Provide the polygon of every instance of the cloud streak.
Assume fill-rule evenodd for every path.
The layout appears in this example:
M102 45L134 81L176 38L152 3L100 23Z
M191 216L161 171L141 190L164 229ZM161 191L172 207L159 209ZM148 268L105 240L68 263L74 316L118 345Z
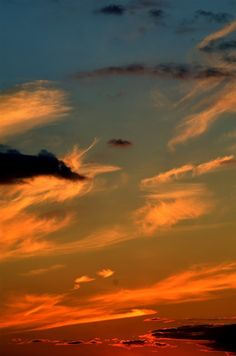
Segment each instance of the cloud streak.
M192 176L190 177L200 176L208 173L213 172L219 169L225 168L226 165L235 165L236 161L233 155L228 156L220 157L213 160L196 165L191 164L187 164L176 168L173 168L169 170L159 174L153 177L144 179L141 182L141 187L144 188L152 187L160 184L167 183L184 178L185 177Z
M216 121L223 116L223 114L236 112L235 95L236 97L236 88L235 83L227 83L222 90L221 90L210 99L207 107L199 112L195 114L190 115L183 119L177 128L177 134L169 141L168 145L172 150L177 144L182 144L190 139L192 139L200 136L207 132L212 125ZM200 106L206 104L204 100L200 104Z
M149 76L153 77L162 78L182 80L188 80L210 78L231 78L235 76L235 72L231 70L230 71L225 68L211 66L193 65L184 64L168 63L158 64L156 66L152 66L144 64L133 64L121 66L112 66L85 72L79 72L74 75L74 79L79 80L90 78L96 78L114 76Z

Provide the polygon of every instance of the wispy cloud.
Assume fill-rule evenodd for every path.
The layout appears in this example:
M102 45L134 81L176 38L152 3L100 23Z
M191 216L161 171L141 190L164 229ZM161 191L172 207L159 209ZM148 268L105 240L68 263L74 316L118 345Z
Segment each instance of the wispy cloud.
M155 186L164 183L168 183L185 177L190 175L191 177L198 176L212 172L213 172L219 169L225 168L227 165L236 164L236 161L233 155L228 156L220 157L197 165L187 164L179 167L170 169L155 176L150 178L143 179L141 182L141 187L144 188Z
M136 289L125 289L115 292L94 297L94 301L98 303L105 303L109 305L113 304L117 301L120 307L127 307L131 305L139 305L143 306L150 305L155 305L169 303L181 303L193 301L209 300L216 297L216 294L221 291L232 290L236 290L236 263L232 262L213 266L196 266L190 269L173 275L148 287Z
M40 81L29 83L15 87L13 90L5 91L0 93L0 115L1 119L0 126L0 137L1 139L6 137L24 132L36 127L50 123L59 119L68 114L71 108L67 102L66 94L63 90L53 87L52 82Z
M196 266L163 279L152 285L134 289L122 289L101 294L96 294L85 298L81 297L79 301L72 293L55 295L51 294L34 295L30 294L22 295L15 295L8 299L0 318L0 327L16 331L17 329L32 330L50 329L59 327L100 321L122 319L154 314L157 312L149 307L169 303L180 303L209 300L216 297L219 292L236 289L236 263L233 262L210 266Z
M219 92L209 99L208 106L204 109L195 114L192 114L186 117L177 128L177 133L169 142L169 147L173 148L177 145L185 142L190 139L195 138L207 132L211 125L225 113L232 113L236 112L236 106L235 102L236 88L235 83L227 83L222 90L218 91ZM206 104L205 100L203 99L199 106Z
M231 22L233 23L228 24L219 30L207 36L199 43L198 48L201 49L207 46L210 42L218 40L225 37L230 34L236 31L236 21Z
M49 272L54 271L60 270L65 268L65 265L61 264L56 264L48 267L42 268L33 269L23 273L20 274L23 276L37 276L45 274Z
M201 184L188 184L184 185L170 186L162 193L160 192L147 195L145 205L134 212L134 220L137 225L145 235L153 235L159 230L165 228L169 228L183 221L188 220L196 219L207 214L211 211L213 205L208 192L205 186Z
M75 173L81 171L81 175L86 175L87 179L83 180L65 180L54 177L36 177L27 184L16 184L9 186L2 186L0 206L1 210L0 227L3 236L1 242L1 259L16 258L38 255L62 253L64 246L66 254L77 246L77 249L84 249L100 244L98 243L99 233L95 238L71 243L69 242L59 244L46 238L46 236L68 226L72 221L72 213L66 212L64 216L52 216L40 215L40 211L30 212L29 209L45 204L60 203L87 194L97 188L94 184L94 177L100 174L119 170L119 167L84 163L84 157L88 150L75 149L62 159ZM102 240L107 238L102 236Z
M128 309L121 311L114 306L114 309L103 304L95 304L90 298L85 301L81 299L79 300L68 295L56 295L48 294L40 295L28 294L21 296L14 296L9 300L4 312L1 314L0 321L0 328L15 330L43 330L72 325L96 322L101 321L122 319L154 314L155 312L150 309Z

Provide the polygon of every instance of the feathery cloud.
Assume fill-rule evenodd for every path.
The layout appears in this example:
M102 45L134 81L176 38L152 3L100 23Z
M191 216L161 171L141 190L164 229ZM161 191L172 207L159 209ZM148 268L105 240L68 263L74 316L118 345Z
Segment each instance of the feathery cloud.
M67 102L66 94L63 90L55 88L52 86L51 82L43 81L37 81L20 85L10 91L4 91L0 93L0 115L1 119L0 126L0 137L1 139L6 137L24 132L36 127L38 127L50 123L66 116L71 109Z

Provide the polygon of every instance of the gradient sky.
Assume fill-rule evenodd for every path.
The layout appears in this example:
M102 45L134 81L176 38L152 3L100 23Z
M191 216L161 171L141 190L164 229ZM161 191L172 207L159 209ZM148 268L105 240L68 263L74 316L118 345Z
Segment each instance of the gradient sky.
M191 325L226 326L235 322L236 314L236 220L236 128L235 124L236 102L236 0L123 0L111 2L103 0L0 0L0 71L0 228L1 348L4 356L59 355L125 355L145 356L157 351L160 356L201 355L210 350L213 355L232 355L233 349L219 346L219 340L211 339L205 329L201 330L203 343L194 336ZM156 329L189 326L189 338L172 336L165 332L162 339L153 334ZM26 177L22 159L36 161L36 168L28 164ZM66 178L61 174L62 160L69 172ZM45 165L56 164L56 169L49 174ZM3 157L15 159L3 166Z

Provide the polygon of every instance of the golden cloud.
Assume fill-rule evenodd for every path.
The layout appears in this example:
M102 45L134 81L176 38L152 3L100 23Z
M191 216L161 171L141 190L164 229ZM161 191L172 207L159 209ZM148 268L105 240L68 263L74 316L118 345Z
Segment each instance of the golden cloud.
M182 221L194 219L198 218L210 212L212 208L212 203L207 190L203 184L187 184L185 185L171 186L167 187L164 193L151 194L147 196L145 205L135 211L134 216L135 223L136 223L145 235L152 235L158 230L171 227Z
M18 86L12 90L7 92L2 92L0 95L0 115L1 119L0 126L0 137L4 138L8 136L24 132L36 127L50 123L63 117L68 114L71 108L66 102L66 95L64 91L53 87L50 82L44 81L37 81L30 83L23 84Z
M86 172L87 179L76 181L71 181L55 178L57 177L37 177L24 184L18 184L0 187L1 194L0 209L1 209L0 226L0 232L3 237L1 242L1 259L16 258L54 253L59 253L63 251L63 244L57 245L56 243L46 239L46 236L63 228L71 224L73 216L67 212L64 217L39 217L40 211L39 207L46 203L62 203L67 200L87 194L96 188L94 182L94 178L99 174L116 171L121 168L113 166L86 164L83 161L88 150L80 150L76 148L63 159L67 162L73 163L73 168L76 172L80 171ZM97 239L94 243L93 239L79 242L77 248L87 248L88 246L97 245ZM65 243L65 251L68 251L75 247L76 243ZM38 212L28 212L36 207Z
M194 176L200 176L207 173L216 171L221 168L225 168L229 164L235 164L236 161L233 155L228 156L220 157L197 165L189 164L168 170L153 177L144 179L141 182L141 188L155 187L157 185L164 183L168 183L182 178L189 174L193 177Z

